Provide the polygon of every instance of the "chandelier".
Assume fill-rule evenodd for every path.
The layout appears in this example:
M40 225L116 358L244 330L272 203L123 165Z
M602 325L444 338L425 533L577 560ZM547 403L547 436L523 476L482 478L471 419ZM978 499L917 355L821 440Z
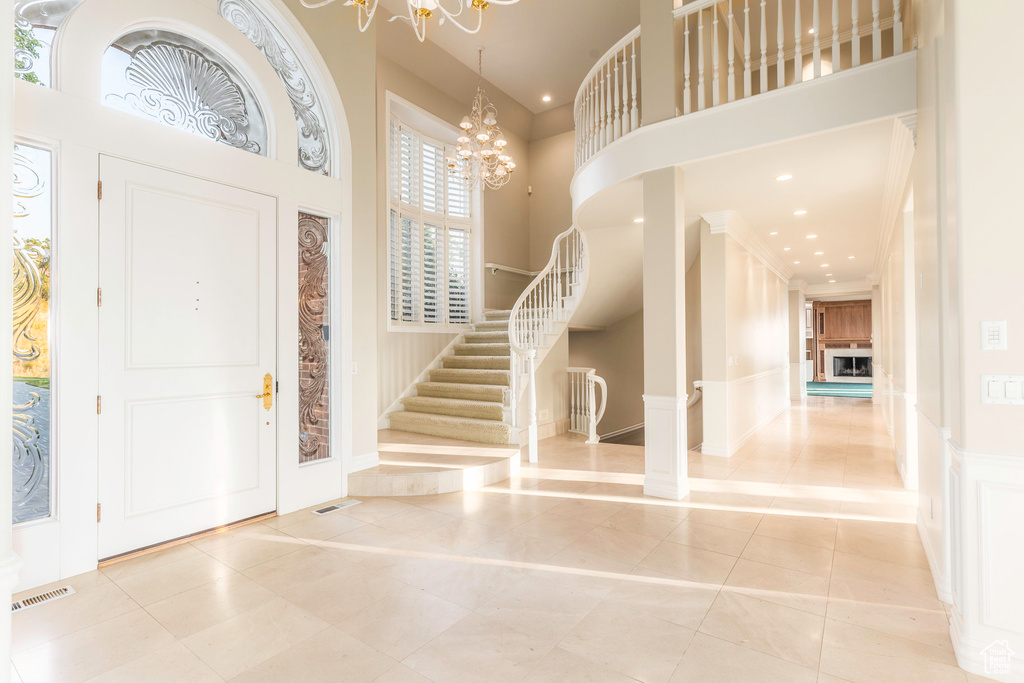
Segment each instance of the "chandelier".
M406 4L407 16L396 15L390 21L401 19L409 21L412 25L419 41L424 42L426 38L426 29L429 21L436 13L440 14L438 25L443 25L447 20L466 33L476 34L482 26L482 14L491 4L512 5L520 0L403 0ZM344 5L357 7L359 31L365 32L369 27L381 0L345 0ZM326 6L336 0L300 0L303 6L311 9ZM460 19L465 11L468 14L476 13L476 27L462 23L466 18Z
M494 190L499 189L509 181L516 165L507 148L507 142L497 123L497 111L486 95L479 84L470 115L464 117L459 125L461 130L455 152L447 157L448 170L452 175L463 178L471 188L481 183ZM479 48L479 74L482 83L482 56L483 48Z

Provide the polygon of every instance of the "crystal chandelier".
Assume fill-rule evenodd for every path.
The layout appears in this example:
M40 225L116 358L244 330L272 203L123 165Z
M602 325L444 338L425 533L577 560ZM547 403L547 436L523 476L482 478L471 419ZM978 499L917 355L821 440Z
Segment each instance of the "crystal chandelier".
M481 183L494 190L499 189L509 181L516 165L507 148L507 142L497 124L497 111L479 84L471 113L463 118L460 124L461 131L455 152L446 159L450 174L465 179L471 188ZM482 47L479 51L479 74L482 83Z
M429 21L436 13L440 14L439 25L449 21L458 28L470 34L476 34L481 29L483 12L492 4L503 5L516 4L520 0L403 0L406 4L407 16L396 15L390 21L401 19L409 21L412 25L419 41L424 42L426 38L426 29ZM369 27L381 0L346 0L344 5L357 7L360 32L365 32ZM319 8L332 3L336 0L300 0L302 5L308 8ZM460 19L465 11L468 14L476 13L476 27L462 23L466 18Z

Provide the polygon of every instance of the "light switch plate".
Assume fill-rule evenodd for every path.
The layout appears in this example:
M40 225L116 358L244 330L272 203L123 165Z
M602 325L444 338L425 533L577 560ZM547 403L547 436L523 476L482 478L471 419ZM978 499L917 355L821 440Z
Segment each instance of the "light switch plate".
M1024 406L1024 375L981 375L981 402L988 404L1011 405L1019 405Z
M983 321L981 325L981 330L982 350L986 351L1007 350L1007 323L1004 319L1003 321Z

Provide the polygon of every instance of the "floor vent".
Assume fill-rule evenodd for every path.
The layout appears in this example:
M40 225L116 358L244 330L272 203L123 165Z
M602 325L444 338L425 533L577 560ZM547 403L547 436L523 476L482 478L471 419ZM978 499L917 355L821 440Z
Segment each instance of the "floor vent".
M12 603L12 613L21 611L49 602L75 594L75 590L69 585L21 600L16 601Z
M341 503L322 508L314 511L313 514L320 516L332 513L361 503L361 501L352 499L354 500L348 500Z

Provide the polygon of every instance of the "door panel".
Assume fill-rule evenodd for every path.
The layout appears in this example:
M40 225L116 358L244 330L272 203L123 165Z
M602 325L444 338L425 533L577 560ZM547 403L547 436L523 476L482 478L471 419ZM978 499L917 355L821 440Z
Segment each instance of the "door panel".
M100 205L100 285L104 294L100 314L99 380L103 411L99 417L100 453L99 491L102 514L99 535L99 557L110 557L276 509L276 405L268 412L261 399L264 374L276 375L276 201L272 198L207 181L103 156L100 171L104 195Z

